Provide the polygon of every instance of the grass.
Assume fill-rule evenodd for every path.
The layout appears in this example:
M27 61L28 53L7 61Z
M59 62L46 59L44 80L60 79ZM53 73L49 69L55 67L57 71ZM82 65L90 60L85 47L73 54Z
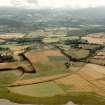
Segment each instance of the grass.
M101 96L100 96L95 93L89 92L91 93L87 92L89 93L86 92L82 92L84 93L71 93L69 96L72 101L80 105L104 105L105 103L105 98ZM74 97L75 97L75 98L74 99Z
M22 73L20 71L16 70L11 70L13 71L1 71L0 74L0 86L7 85L12 83L18 79L21 75Z
M59 38L44 38L43 41L45 43L55 43L59 41Z
M56 66L52 68L49 68L49 67L44 70L41 69L42 68L44 67L41 65L40 64L40 69L42 70L40 70L36 73L31 73L33 74L27 73L25 73L21 79L23 80L26 79L31 79L37 77L50 76L58 74L63 74L68 72L73 73L71 72L75 69L72 68L76 67L78 69L76 69L77 71L80 67L84 66L84 63L82 62L72 62L72 64L69 69L66 69L65 66L62 66L64 63L61 64L61 68L60 65L58 67Z
M66 94L64 92L56 83L52 82L44 82L46 83L41 83L37 84L29 85L24 86L14 87L9 88L10 91L14 93L27 96L36 97L51 97L52 96Z
M49 61L67 61L67 58L64 56L48 56Z
M65 65L66 62L69 62L67 61L68 59L64 56L49 56L51 57L47 57L49 58L48 61L44 61L37 63L33 63L33 64L35 67L37 71L37 73L33 74L26 73L24 74L22 79L31 79L37 77L47 76L59 74L70 72L67 70L67 67Z
M67 93L70 88L72 88L72 86L70 86L58 85L53 82L45 82L47 83L43 83L36 85L29 85L20 87L16 87L10 88L10 90L7 89L7 87L0 87L0 98L7 99L11 100L11 101L23 104L35 104L42 105L40 104L47 105L63 105L69 102L70 101L71 101L77 104L78 105L105 105L105 97L100 96L94 93L84 92L76 93L78 92L71 92Z
M31 97L23 95L15 94L10 92L10 90L9 92L7 88L0 88L0 98L5 98L11 100L11 101L23 104L34 104L43 105L41 104L46 105L62 105L66 104L71 101L77 104L78 105L105 105L105 97L100 96L95 93L89 92L91 93L87 92L83 92L77 93L78 92L73 92L66 94L58 95L50 97L45 97L41 98L37 97Z
M24 74L22 80L27 79L31 79L37 77L50 76L58 74L63 74L68 72L72 72L70 70L66 70L62 69L58 70L57 68L53 70L40 71L34 74L26 73Z
M42 71L46 71L44 72L54 70L60 71L61 70L66 70L67 69L65 65L66 62L69 62L67 61L60 61L56 60L55 62L54 60L52 61L48 62L50 61L40 62L34 64L37 71L39 72Z
M69 51L65 51L65 53L69 54L68 55L73 57L74 58L80 59L83 58L87 57L89 54L89 50L77 49L70 49Z

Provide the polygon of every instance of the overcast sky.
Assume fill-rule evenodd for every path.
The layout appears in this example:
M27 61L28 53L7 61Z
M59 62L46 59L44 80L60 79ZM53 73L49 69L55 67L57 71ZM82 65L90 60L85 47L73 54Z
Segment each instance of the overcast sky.
M105 0L0 0L0 6L14 6L21 7L36 8L46 8L44 7L49 8L47 7L52 8L59 8L66 7L77 8L81 8L94 7L101 6L105 6Z

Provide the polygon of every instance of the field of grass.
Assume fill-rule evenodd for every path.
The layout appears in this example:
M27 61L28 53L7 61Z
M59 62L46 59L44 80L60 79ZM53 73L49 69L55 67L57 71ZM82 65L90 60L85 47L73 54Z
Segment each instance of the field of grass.
M47 82L38 84L30 85L15 87L9 87L9 89L8 91L7 87L0 87L0 98L5 98L10 100L16 102L23 104L35 104L42 105L40 104L47 105L63 105L71 101L77 104L78 105L105 105L105 97L95 94L97 93L82 91L83 92L77 91L72 91L73 87L71 83L72 83L79 89L81 85L81 89L83 90L83 89L87 90L88 88L86 84L85 86L85 82L81 78L80 81L77 77L73 79L72 78L71 76L69 79L67 77L66 83L64 80L64 84L65 83L69 85L62 85L58 83L57 84L54 82ZM82 70L81 74L83 73L84 76L87 76L86 74L91 75L89 76L89 80L92 78L90 78L92 75L92 77L96 78L98 77L97 75L101 76L103 74L99 74L101 73L105 73L104 68L101 68L100 66L95 67L97 68L100 67L101 70L95 69L96 68L92 65L88 65L84 68L88 68L85 70ZM11 71L14 73L10 73L9 78L10 80L11 75L14 77L13 74L15 74L15 72ZM94 67L91 71L91 67L89 70L88 66ZM99 73L97 71L97 74L93 72L95 71L93 70L99 71ZM5 79L4 77L4 81L8 81L8 77L6 80ZM12 77L12 81L9 81L9 83L14 81ZM3 78L5 75L2 74ZM79 63L78 65L83 65ZM83 85L84 87L84 88L82 87ZM18 74L17 72L16 75ZM84 74L85 72L85 75ZM67 82L68 81L68 84ZM79 81L81 82L78 82Z
M48 57L49 61L66 61L68 59L64 56L50 56Z
M44 38L43 41L45 43L55 43L59 42L60 39L58 38Z
M46 62L34 63L34 65L36 68L36 69L38 72L43 71L47 71L51 70L49 71L54 70L59 70L59 71L63 69L64 70L66 70L67 69L65 65L66 62L62 61L56 62L58 61L51 61L53 62L49 61L51 62Z
M69 70L70 71L66 70L62 69L63 70L54 69L56 70L52 70L40 71L37 73L33 74L25 73L21 79L21 80L28 79L32 79L37 77L50 76L58 74L63 74L68 72L72 72Z
M54 36L50 35L42 40L44 41L42 42L47 43L56 43L60 41L72 40L76 40L80 38L77 36L72 36L60 35L52 35Z
M31 74L29 73L24 73L23 77L21 78L22 80L25 79L31 79L37 77L50 76L58 74L71 73L73 73L71 72L75 70L78 71L78 69L82 67L83 65L84 67L84 63L82 62L75 62L77 63L73 62L72 63L72 64L69 69L65 69L65 67L61 66L61 68L54 67L56 68L52 70L53 69L48 70L50 69L47 70L47 69L43 71L39 71L36 73ZM62 65L63 65L63 64L62 63Z
M105 97L100 96L95 93L89 92L71 92L67 94L63 95L58 95L50 97L46 97L40 98L38 97L34 98L36 97L32 97L21 95L16 94L9 92L11 91L7 91L9 90L5 88L0 88L0 98L5 98L17 103L26 104L34 104L43 105L41 104L46 105L63 105L69 103L67 102L72 102L78 105L105 105Z
M42 83L30 85L25 86L13 87L9 88L10 91L14 93L16 93L22 95L34 97L49 97L57 95L66 94L64 92L56 83L52 82L44 82L46 83Z
M22 72L21 72L17 70L12 70L14 71L1 71L0 74L0 86L7 85L13 83L15 81L21 76Z
M56 69L58 71L66 70L68 68L65 66L65 62L66 64L68 62L68 58L65 57L59 50L55 49L46 49L48 50L35 51L27 53L26 56L32 63L37 72L38 72L42 73L39 71L51 72L49 71L53 72L54 71L55 73Z
M89 50L77 49L70 49L69 51L65 51L65 53L74 58L81 59L87 57L88 57L89 53Z
M38 69L37 73L33 74L29 73L24 73L24 76L20 71L14 70L16 71L1 71L0 74L0 98L6 98L12 101L24 104L53 105L63 105L68 103L69 102L73 102L78 105L105 105L105 90L104 92L105 86L105 71L104 67L101 66L88 64L76 73L72 72L72 67L81 68L84 64L85 63L77 62L72 62L71 68L67 69L68 68L64 65L69 61L65 57L60 51L55 49L56 50L48 49L50 50L34 51L32 52L27 56L34 66L37 71ZM51 76L49 77L56 75L56 74L60 74L69 73L67 72L71 72L72 75L53 81L52 81L41 83L30 85L12 87L8 87L6 86L13 83L20 78L20 82L22 80L32 79L36 77ZM85 47L83 46L79 46L84 49L80 49L78 49L68 48L71 46L68 46L64 45L65 49L71 49L67 51L64 52L66 53L74 58L80 59L83 58L87 57L89 55L89 51L84 48L93 48L97 46L93 46L87 45ZM78 39L78 37L67 37L62 35L61 39L56 37L51 36L54 38L49 37L44 39L45 43L57 42L60 40L64 41L70 39L68 40ZM35 35L36 38L38 34L42 34L42 32L34 32L29 35L31 36ZM15 46L13 45L5 45L2 47L7 47L7 46L12 48ZM16 49L21 50L21 46L20 46ZM103 62L99 60L95 62ZM58 35L59 37L59 32ZM16 50L15 48L14 51ZM99 96L102 95L104 96Z

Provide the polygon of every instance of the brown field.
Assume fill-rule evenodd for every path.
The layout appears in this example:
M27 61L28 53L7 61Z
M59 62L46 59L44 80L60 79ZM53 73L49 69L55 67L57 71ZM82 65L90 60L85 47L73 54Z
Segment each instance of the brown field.
M28 58L32 61L30 62L38 63L36 62L41 62L43 60L44 61L48 61L48 56L63 56L63 54L60 54L62 53L58 50L52 49L47 49L47 50L33 51L29 52L25 54L27 57Z
M6 69L10 69L8 68L12 69L16 69L19 65L19 63L17 62L13 62L9 63L10 62L6 63L0 63L0 69L1 71Z
M59 50L55 49L44 49L40 50L34 51L36 50L34 50L27 53L25 55L30 61L33 65L37 72L38 71L45 71L49 72L49 70L52 71L52 70L56 72L56 71L60 70L59 71L67 69L66 68L65 63L69 61L68 60Z
M105 97L105 81L103 80L101 80L99 79L105 77L105 68L101 66L93 64L88 64L86 65L79 71L70 76L66 76L68 77L62 79L56 80L56 83L65 85L66 86L71 86L69 91L86 91L95 92L101 95L104 95Z
M93 49L99 47L101 45L89 44L79 44L79 47L83 49Z
M24 34L20 33L8 33L6 34L0 34L0 39L5 40L9 39L22 38L24 37Z
M94 34L90 34L85 37L82 37L82 39L88 40L89 43L100 44L104 44L105 42L105 35L104 37L105 33L96 33Z
M96 55L88 59L89 62L91 63L100 65L105 66L105 48L101 50L96 53Z

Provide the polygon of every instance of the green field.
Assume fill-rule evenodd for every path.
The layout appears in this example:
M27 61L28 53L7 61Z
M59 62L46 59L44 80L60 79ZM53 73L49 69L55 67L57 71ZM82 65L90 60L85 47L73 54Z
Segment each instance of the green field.
M65 93L56 83L52 82L44 82L46 83L42 83L31 85L17 87L13 87L9 88L10 91L16 94L25 95L25 96L38 97L51 97L52 96L65 94Z
M22 72L21 72L17 70L13 70L11 71L1 71L0 74L0 86L1 86L13 83L15 81L22 75Z
M68 72L72 72L70 68L69 70L63 69L59 69L55 68L57 69L51 70L40 71L34 74L26 73L24 73L23 78L22 76L21 80L28 79L32 79L36 77L50 76L59 74L63 74Z
M77 49L70 49L69 51L65 51L65 53L74 58L81 59L89 56L89 50Z
M105 105L105 97L99 96L97 94L93 93L89 92L91 93L85 92L79 92L81 93L75 92L71 92L67 94L62 94L50 97L39 97L41 98L37 97L33 97L22 95L11 93L11 92L6 89L8 88L0 88L0 98L5 98L17 103L26 104L31 104L46 105L64 105L68 103L68 102L72 102L78 105ZM60 93L62 93L61 91Z

